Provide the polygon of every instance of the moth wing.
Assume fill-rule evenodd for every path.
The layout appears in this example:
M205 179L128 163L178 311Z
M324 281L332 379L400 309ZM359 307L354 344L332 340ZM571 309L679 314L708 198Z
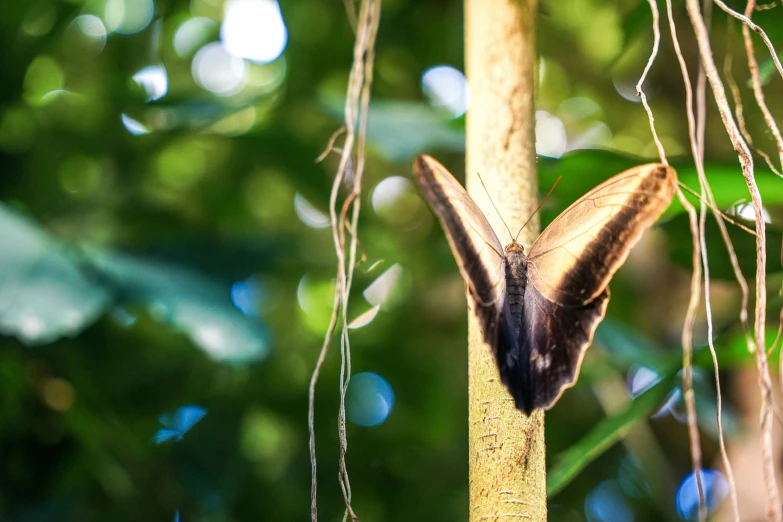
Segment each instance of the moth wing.
M444 166L428 155L420 155L414 165L415 178L422 193L441 224L454 256L471 295L478 306L477 311L485 327L485 336L487 332L487 323L495 323L502 309L505 292L505 266L502 246L488 221L482 212L466 191Z
M610 296L608 287L589 303L580 307L562 307L547 299L532 285L527 285L524 298L524 318L517 342L521 353L529 355L520 364L516 372L518 379L526 379L524 387L518 386L520 392L525 392L519 398L513 393L518 407L528 413L537 408L550 409L566 390L576 383L584 356L592 341L596 328L604 317Z
M604 293L612 276L625 261L631 248L636 244L646 228L653 224L670 204L676 190L677 176L673 168L660 164L648 164L629 169L607 180L577 200L552 222L532 245L528 254L528 279L543 297L556 304L569 307L580 307L590 303Z

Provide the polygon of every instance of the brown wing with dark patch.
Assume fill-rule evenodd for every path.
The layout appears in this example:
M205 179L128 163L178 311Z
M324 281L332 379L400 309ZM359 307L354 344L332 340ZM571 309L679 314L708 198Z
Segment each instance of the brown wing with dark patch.
M677 179L676 172L671 167L660 164L649 164L630 169L609 179L579 199L562 213L550 224L533 244L528 254L529 264L529 279L543 297L562 306L573 307L584 306L603 294L612 276L625 261L631 249L646 228L653 224L670 204L676 189Z
M459 182L452 176L444 166L429 156L423 155L417 158L414 166L415 178L424 196L441 224L463 277L473 298L479 306L477 311L480 316L491 310L491 318L480 317L483 322L495 322L501 311L506 287L503 248L487 219Z
M572 386L576 383L583 359L592 341L596 328L604 317L610 296L608 287L589 303L581 307L567 308L558 305L545 298L533 285L527 285L525 295L525 318L518 342L522 353L530 354L526 369L529 382L530 397L525 403L528 412L538 408L548 409L554 405L566 389Z

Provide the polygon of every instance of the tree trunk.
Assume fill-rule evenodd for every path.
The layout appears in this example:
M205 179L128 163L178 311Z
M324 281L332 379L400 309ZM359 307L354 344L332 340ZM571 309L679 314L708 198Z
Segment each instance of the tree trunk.
M471 98L467 119L467 190L488 217L502 244L510 243L508 232L488 199L487 192L511 230L515 233L535 210L537 203L537 185L534 94L536 57L535 52L535 0L465 0L465 60ZM546 479L543 411L538 410L528 418L516 409L513 400L501 382L493 354L482 339L479 323L471 312L469 320L470 521L546 520ZM521 244L530 245L539 232L539 222L536 215L521 233ZM480 183L477 174L481 175L487 190Z

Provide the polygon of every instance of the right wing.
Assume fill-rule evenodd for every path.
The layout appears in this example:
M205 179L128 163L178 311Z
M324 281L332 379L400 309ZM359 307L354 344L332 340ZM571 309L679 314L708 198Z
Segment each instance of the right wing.
M648 164L629 169L607 180L580 198L558 216L535 241L528 252L528 279L546 299L559 305L570 307L580 307L588 304L604 293L612 276L625 261L631 248L637 243L645 229L651 226L670 204L677 188L677 175L673 168L660 164Z

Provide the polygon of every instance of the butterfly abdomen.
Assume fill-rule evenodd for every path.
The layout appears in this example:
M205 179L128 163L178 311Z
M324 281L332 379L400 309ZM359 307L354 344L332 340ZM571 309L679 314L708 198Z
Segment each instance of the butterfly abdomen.
M506 283L506 300L511 317L510 318L515 336L519 333L523 316L522 312L525 289L527 282L527 257L521 252L513 251L507 253L505 259Z

